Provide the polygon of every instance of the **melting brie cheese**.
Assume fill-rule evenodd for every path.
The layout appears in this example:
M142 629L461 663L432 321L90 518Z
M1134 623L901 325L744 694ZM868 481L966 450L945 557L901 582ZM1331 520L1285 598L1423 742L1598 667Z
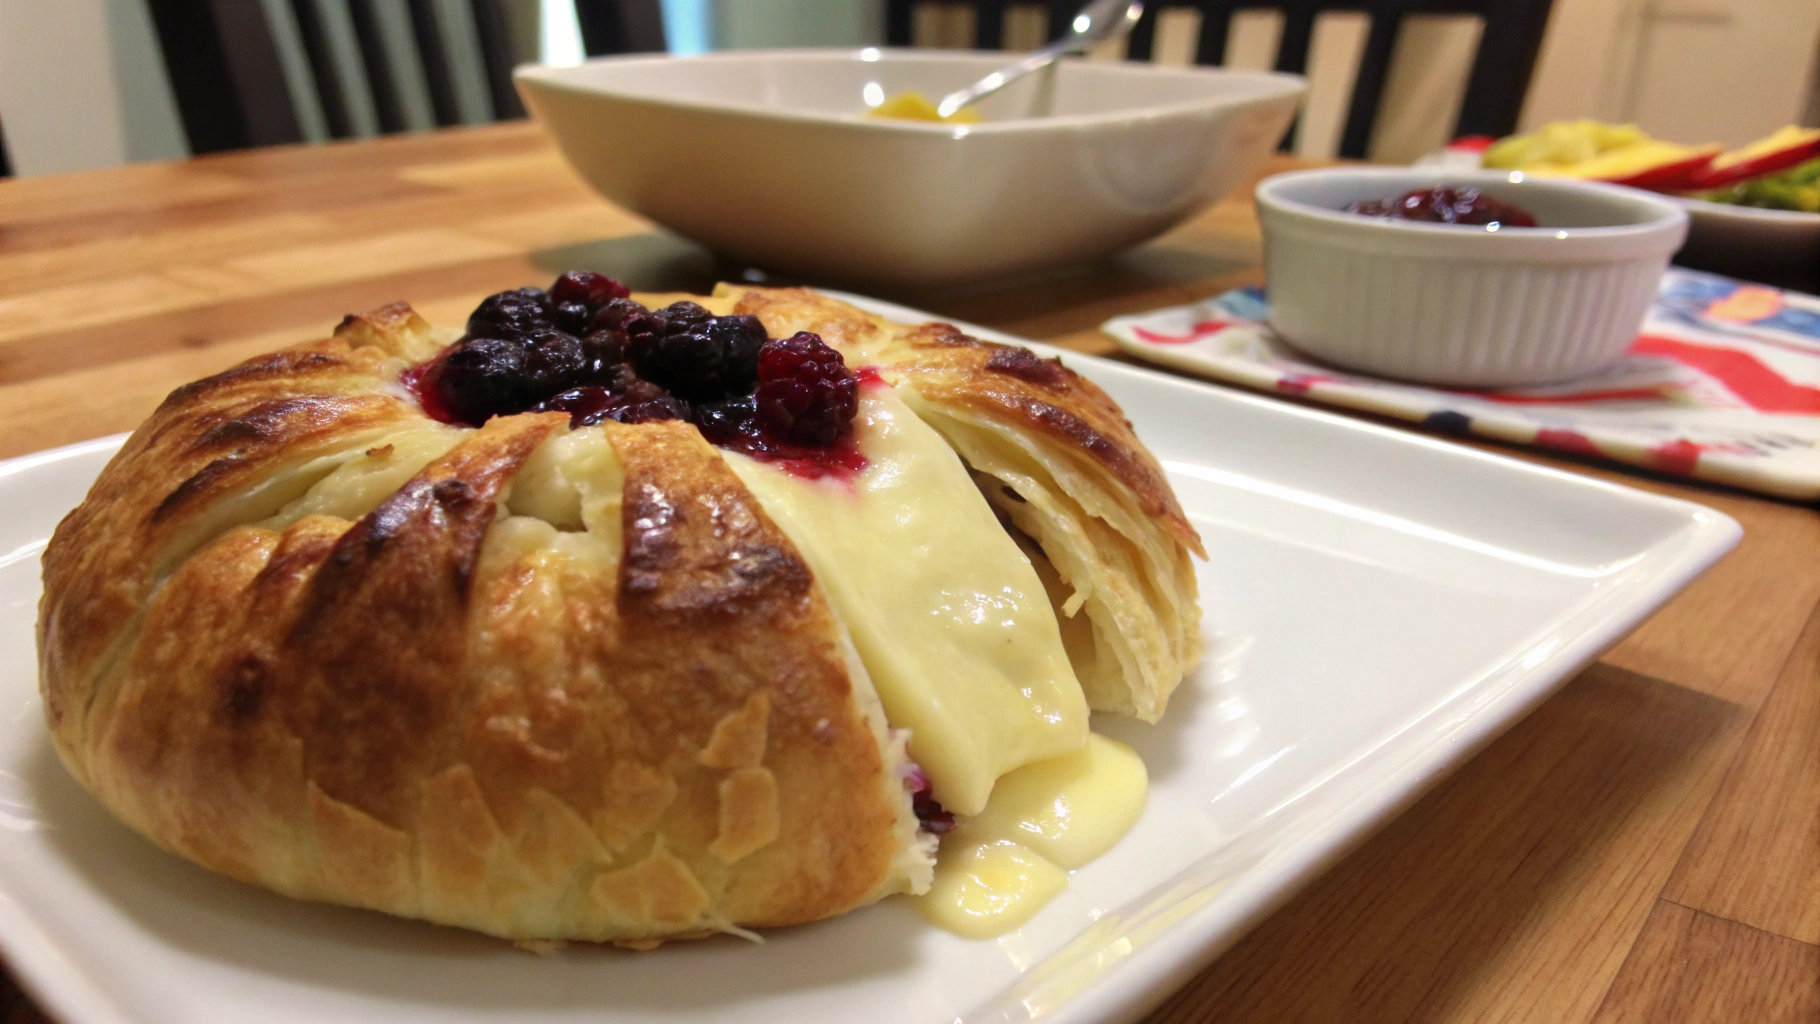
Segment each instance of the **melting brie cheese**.
M1083 749L1022 767L999 780L986 809L943 838L933 885L920 904L924 915L937 925L968 938L989 938L1020 926L1068 886L1067 870L1082 867L1115 845L1141 816L1147 792L1147 773L1141 760L1129 746L1092 734Z
M910 754L929 776L936 800L960 815L980 813L1001 776L1025 764L1080 749L1087 736L1089 711L1061 641L1056 618L1037 575L975 487L964 465L941 436L915 416L888 386L863 387L853 429L868 466L851 481L802 479L775 465L728 452L725 460L799 549L848 628L893 725L911 730Z

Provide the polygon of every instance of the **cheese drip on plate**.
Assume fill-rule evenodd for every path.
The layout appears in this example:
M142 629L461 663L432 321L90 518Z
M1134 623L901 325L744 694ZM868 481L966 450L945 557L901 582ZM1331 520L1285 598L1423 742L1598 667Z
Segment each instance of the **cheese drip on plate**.
M853 479L802 479L777 466L729 452L725 459L802 552L852 635L893 725L910 729L910 754L930 777L935 798L965 821L942 840L933 888L919 903L927 920L967 938L986 938L1016 929L1068 886L1068 872L1088 863L1116 844L1142 814L1148 785L1145 767L1129 747L1088 733L1088 709L1062 640L1056 613L1035 567L991 510L956 453L885 384L863 387L854 435L868 466Z
M1023 767L999 780L986 809L943 838L933 884L919 904L926 919L966 938L990 938L1017 928L1068 887L1068 871L1082 867L1113 847L1137 821L1145 805L1148 775L1140 758L1128 746L1092 733L1083 749Z
M957 815L979 814L1000 777L1026 764L1081 749L1088 733L1088 708L1062 643L1054 611L1032 566L999 522L949 445L910 411L890 387L875 383L862 388L853 430L868 466L852 479L802 479L773 464L728 452L726 461L800 550L850 632L893 726L911 730L910 754L928 775L936 799Z

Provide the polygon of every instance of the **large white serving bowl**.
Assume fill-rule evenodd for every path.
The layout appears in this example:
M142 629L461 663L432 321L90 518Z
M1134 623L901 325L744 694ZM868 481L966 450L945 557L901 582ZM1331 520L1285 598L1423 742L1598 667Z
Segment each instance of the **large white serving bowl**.
M579 173L606 198L735 259L768 270L819 280L910 285L944 284L1046 269L1114 252L1158 235L1241 184L1271 152L1295 113L1306 84L1297 76L1072 60L1010 86L979 104L983 124L957 125L880 119L866 115L868 107L905 89L938 98L1003 64L1005 53L867 50L743 51L686 58L639 56L598 59L575 67L521 67L514 76L525 102Z

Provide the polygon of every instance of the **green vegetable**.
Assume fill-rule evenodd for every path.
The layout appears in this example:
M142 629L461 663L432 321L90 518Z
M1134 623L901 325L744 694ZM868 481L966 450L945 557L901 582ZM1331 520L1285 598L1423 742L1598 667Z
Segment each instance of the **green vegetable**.
M1762 208L1814 213L1820 213L1820 159L1815 159L1777 173L1747 180L1726 188L1699 195L1703 200Z

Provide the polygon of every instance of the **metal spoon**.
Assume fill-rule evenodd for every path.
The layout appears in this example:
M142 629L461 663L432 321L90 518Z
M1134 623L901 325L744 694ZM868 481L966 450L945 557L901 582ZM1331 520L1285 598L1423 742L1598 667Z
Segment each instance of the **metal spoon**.
M1118 38L1130 31L1142 15L1144 4L1139 0L1094 0L1079 11L1070 22L1069 32L1056 41L983 78L967 87L944 96L938 106L939 116L946 118L963 108L997 91L1011 82L1049 65L1062 56L1083 51L1102 42Z

